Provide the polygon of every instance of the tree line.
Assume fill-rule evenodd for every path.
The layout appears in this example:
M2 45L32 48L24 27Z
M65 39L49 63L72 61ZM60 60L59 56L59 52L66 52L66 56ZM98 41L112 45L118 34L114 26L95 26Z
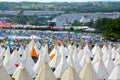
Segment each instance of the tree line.
M7 10L27 10L31 11L29 10L33 11L31 10L48 11L65 11L65 13L74 13L72 12L77 13L81 13L96 12L109 12L120 11L120 1L116 2L79 2L69 3L65 2L61 3L54 3L56 2L52 3L46 3L30 2L18 2L20 3L14 2L0 2L0 10L4 11Z

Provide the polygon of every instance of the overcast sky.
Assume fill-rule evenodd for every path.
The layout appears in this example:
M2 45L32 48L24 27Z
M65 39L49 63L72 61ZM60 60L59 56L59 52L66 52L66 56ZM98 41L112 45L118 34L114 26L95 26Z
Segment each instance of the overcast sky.
M20 2L24 1L35 2L82 2L95 1L120 1L120 0L0 0L0 2Z

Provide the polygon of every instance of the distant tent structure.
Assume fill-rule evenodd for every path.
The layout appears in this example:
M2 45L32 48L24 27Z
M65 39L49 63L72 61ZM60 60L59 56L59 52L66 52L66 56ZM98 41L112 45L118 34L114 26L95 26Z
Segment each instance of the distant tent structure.
M5 22L0 22L0 28L7 27L10 25L11 25L11 23Z
M31 38L29 39L40 39L40 37L33 35L29 37Z
M41 69L39 71L37 76L35 80L57 80L54 74L51 69L47 63L44 63L41 67Z

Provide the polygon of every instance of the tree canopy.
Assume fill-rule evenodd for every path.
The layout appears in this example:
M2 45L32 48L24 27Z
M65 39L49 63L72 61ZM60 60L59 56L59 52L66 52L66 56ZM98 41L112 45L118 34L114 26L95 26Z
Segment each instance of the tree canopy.
M72 26L82 26L84 24L76 20L72 23Z
M104 35L108 40L115 41L120 41L120 18L113 20L112 22L105 25L104 28L105 30Z
M94 27L97 31L102 32L104 31L104 25L106 25L106 24L111 22L113 19L109 18L101 18L96 21L95 22L92 27Z

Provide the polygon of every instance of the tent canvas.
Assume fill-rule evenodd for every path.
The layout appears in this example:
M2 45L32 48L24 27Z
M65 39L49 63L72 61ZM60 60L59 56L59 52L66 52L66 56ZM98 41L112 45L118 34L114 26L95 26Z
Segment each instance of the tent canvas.
M38 74L35 80L57 80L54 74L51 69L47 63L44 63L41 67L41 69L40 69Z
M30 75L30 74L27 70L26 63L27 62L23 61L22 62L18 68L17 68L12 77L16 79L14 80L34 80L32 79L32 75Z
M69 66L65 71L63 74L62 78L60 79L63 80L80 80L80 78L77 73L73 67Z

